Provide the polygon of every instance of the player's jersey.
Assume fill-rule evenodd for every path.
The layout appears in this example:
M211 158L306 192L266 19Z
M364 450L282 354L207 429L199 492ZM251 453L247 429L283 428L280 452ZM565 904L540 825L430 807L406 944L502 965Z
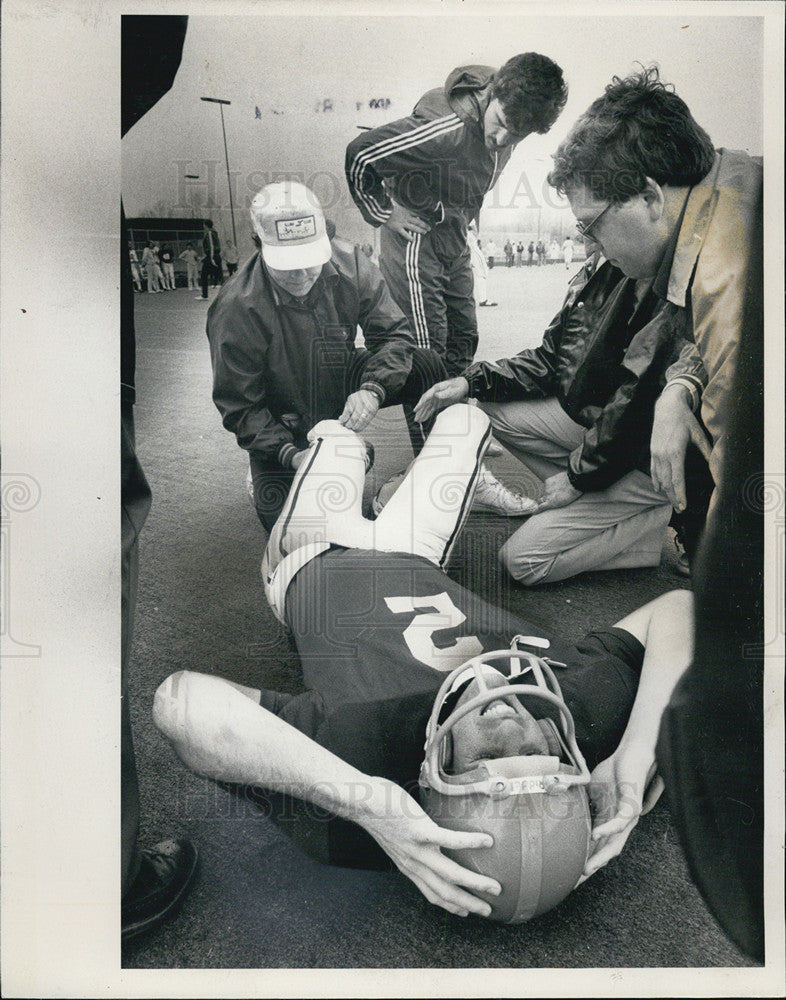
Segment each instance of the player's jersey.
M423 755L426 725L436 691L447 672L479 652L508 647L515 634L542 636L544 631L484 602L421 557L356 550L336 549L312 559L293 579L287 594L286 615L294 628L308 690L294 696L263 690L261 704L362 772L388 778L417 796L417 778ZM547 652L568 666L556 674L575 723L577 741L590 768L609 756L620 742L635 696L644 650L638 640L620 628L608 628L591 633L574 646L552 644ZM355 867L388 867L389 859L368 834L351 822L316 813L312 807L257 790L250 794L282 823L299 845L317 860ZM545 708L542 716L554 716Z
M321 694L327 712L342 705L388 699L437 690L446 673L480 653L508 647L515 634L540 634L520 619L483 601L454 581L426 559L408 554L337 548L309 561L290 582L286 598L286 619L296 637L306 687Z

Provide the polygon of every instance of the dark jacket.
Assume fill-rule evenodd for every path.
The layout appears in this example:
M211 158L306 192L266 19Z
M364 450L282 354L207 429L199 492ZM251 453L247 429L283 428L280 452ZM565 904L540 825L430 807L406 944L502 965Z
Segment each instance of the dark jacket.
M510 157L513 146L491 152L484 144L483 117L491 98L490 93L495 70L484 66L465 66L453 70L443 87L429 91L418 102L410 116L361 133L347 147L345 169L350 191L365 220L376 227L387 221L392 209L391 199L415 212L433 225L445 223L456 228L458 240L466 240L466 224L478 216L485 195L491 188Z
M685 322L684 311L659 299L650 289L635 306L635 283L606 261L596 269L597 256L588 261L571 283L563 307L545 332L542 344L505 361L475 363L464 373L470 383L470 394L482 400L501 401L555 397L573 420L587 428L582 444L569 456L568 476L573 486L582 492L605 489L635 468L649 472L649 447L654 405L665 381L665 372L684 345Z
M215 266L219 265L221 257L221 249L219 237L215 229L210 229L210 231L204 233L202 242L204 257ZM211 251L211 241L212 243L212 254Z
M396 306L378 269L360 251L334 241L332 258L303 302L274 287L257 253L222 288L208 312L207 327L213 370L213 398L226 428L236 434L240 447L262 453L268 459L287 466L294 450L305 446L305 434L321 419L339 417L346 400L345 375L355 354L356 327L361 326L371 358L365 369L363 386L374 390L382 398L402 387L411 369L414 338L400 309Z

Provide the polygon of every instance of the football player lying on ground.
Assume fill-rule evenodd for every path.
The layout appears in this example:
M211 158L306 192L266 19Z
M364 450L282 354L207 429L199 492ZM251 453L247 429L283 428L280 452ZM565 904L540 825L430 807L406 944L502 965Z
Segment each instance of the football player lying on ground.
M473 488L490 433L488 419L479 409L458 404L444 410L409 473L376 522L361 517L365 451L361 439L333 420L318 424L264 556L263 573L270 606L295 634L307 691L295 696L247 688L213 676L183 670L166 679L155 694L154 719L189 769L212 779L285 793L329 811L330 821L310 809L312 852L333 863L370 868L391 859L430 901L458 915L473 913L506 921L524 920L559 902L577 883L619 854L640 815L655 801L663 785L654 774L654 751L662 710L692 654L691 595L686 591L668 592L611 627L595 630L574 646L544 640L540 629L482 601L442 572L471 504ZM437 824L413 798L420 770L424 804L440 819ZM425 764L420 768L427 724L429 731ZM589 799L596 813L591 831Z

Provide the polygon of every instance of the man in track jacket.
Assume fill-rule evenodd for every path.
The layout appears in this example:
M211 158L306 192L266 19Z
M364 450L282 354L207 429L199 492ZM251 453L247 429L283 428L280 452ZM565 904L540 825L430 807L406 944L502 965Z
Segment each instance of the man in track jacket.
M410 116L360 134L348 147L345 166L350 192L367 223L381 228L381 270L398 304L407 316L419 346L434 349L444 360L450 375L458 374L473 360L478 339L470 255L467 245L467 225L479 215L484 196L491 190L516 144L534 132L546 133L563 109L568 93L559 67L544 55L529 53L512 57L499 71L483 65L455 68L443 86L425 93Z

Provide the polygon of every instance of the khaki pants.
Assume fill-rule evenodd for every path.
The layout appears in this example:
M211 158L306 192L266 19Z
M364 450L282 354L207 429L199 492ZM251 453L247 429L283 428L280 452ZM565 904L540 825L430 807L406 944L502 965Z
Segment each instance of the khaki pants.
M585 493L568 506L545 511L530 518L508 540L500 551L500 560L515 579L526 585L559 581L587 571L656 566L660 562L664 531L670 520L672 508L665 496L656 490L647 474L634 469L606 490ZM555 398L542 400L480 405L490 417L495 437L538 477L544 479L566 470L569 455L581 442L586 429L569 418Z

